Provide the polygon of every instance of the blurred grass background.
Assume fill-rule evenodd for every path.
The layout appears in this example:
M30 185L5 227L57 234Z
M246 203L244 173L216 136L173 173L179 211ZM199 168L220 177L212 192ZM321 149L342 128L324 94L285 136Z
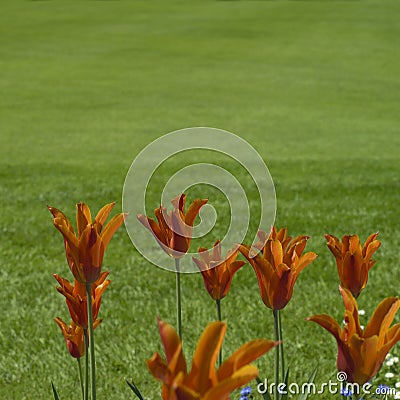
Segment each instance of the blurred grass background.
M335 376L336 343L324 330L302 320L315 313L330 313L340 321L343 313L334 260L324 243L323 233L358 233L364 241L369 233L379 230L382 243L368 286L358 302L369 316L382 297L399 294L399 224L400 164L399 107L400 101L399 4L397 0L376 1L135 1L3 1L0 17L0 119L0 221L0 399L51 399L50 380L54 381L63 399L79 396L75 362L67 354L62 335L52 319L56 316L68 317L63 298L56 293L53 272L69 277L60 234L53 227L46 204L58 207L73 219L76 202L85 201L95 210L115 199L120 210L124 178L133 159L146 144L168 132L188 126L214 126L239 134L256 148L267 164L277 187L277 224L288 227L291 234L311 234L307 249L318 252L319 258L300 275L292 301L283 312L284 335L292 382L303 382L317 362L319 383ZM144 361L160 348L155 316L175 324L174 275L150 265L131 244L123 228L114 236L103 263L111 272L112 284L105 294L100 314L104 321L97 331L99 399L134 398L123 379L133 377L148 399L159 398L159 384L148 374ZM223 313L229 324L224 350L227 355L245 341L259 336L273 338L272 317L261 301L254 273L248 266L237 273L230 294L223 302ZM188 358L206 323L217 316L198 274L183 277L185 349ZM259 361L261 379L272 376L273 356L268 354ZM319 398L333 398L328 393Z

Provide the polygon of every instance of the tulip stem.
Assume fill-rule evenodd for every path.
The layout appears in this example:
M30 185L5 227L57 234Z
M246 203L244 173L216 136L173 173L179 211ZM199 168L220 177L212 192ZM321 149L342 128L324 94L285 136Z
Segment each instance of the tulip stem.
M88 314L88 318L89 340L90 355L91 383L91 400L96 400L96 384L95 363L95 359L94 336L93 318L92 307L92 295L91 284L87 282L86 287L87 296Z
M79 378L81 389L82 396L82 400L85 400L84 394L85 395L84 389L83 378L82 372L81 359L79 356L77 359L78 366Z
M279 397L278 386L281 382L279 380L279 374L280 352L280 345L279 345L275 347L275 390L276 392L275 399L278 400ZM274 333L275 341L279 341L279 311L277 310L273 310L274 322Z
M221 321L222 321L221 306L221 299L217 299L216 302L217 310L218 320ZM218 366L221 366L222 362L222 346L221 344L221 348L219 353Z
M88 355L89 349L89 341L87 328L85 328L84 331L85 351L85 389L84 400L88 400L89 396L88 394L89 386L89 353Z
M282 379L285 379L285 367L284 356L283 341L282 330L281 315L281 311L277 309L279 328L279 341L281 342L279 345L280 349L281 363L281 370L282 376L281 374Z
M182 315L181 317L182 312L181 307L181 289L180 274L180 270L179 259L175 257L176 278L176 296L177 316L177 321L178 333L181 340L182 340Z

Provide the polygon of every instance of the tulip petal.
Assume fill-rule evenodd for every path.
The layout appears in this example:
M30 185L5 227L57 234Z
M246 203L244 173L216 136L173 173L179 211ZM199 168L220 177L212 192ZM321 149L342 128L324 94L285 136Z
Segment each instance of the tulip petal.
M208 250L209 249L207 249L203 247L199 247L198 252L201 259L205 264L209 264L210 263L212 259Z
M349 250L350 254L355 254L356 252L360 252L360 254L362 250L360 241L358 236L356 235L351 235L349 238Z
M325 237L327 241L327 245L330 250L337 260L341 259L342 255L342 250L341 252L342 244L338 238L336 236L328 234L325 234Z
M154 353L151 359L147 360L146 363L152 375L157 379L165 383L169 383L171 374L167 366L162 358L158 353Z
M222 261L221 244L219 240L217 240L214 244L212 250L212 260L215 261Z
M68 327L66 323L61 319L61 318L57 317L54 319L57 324L60 328L65 337L68 331Z
M285 264L278 265L276 273L272 275L269 284L269 292L268 290L271 305L273 310L279 310L284 308L290 300L293 294L294 285L297 279L298 275Z
M366 257L368 252L368 249L369 245L375 241L378 242L378 247L380 246L380 242L377 240L376 239L377 237L379 232L377 232L372 234L366 239L366 240L363 247L362 253L364 257Z
M54 207L48 206L49 211L51 212L54 218L54 219L63 220L65 220L64 221L68 228L73 234L75 237L75 232L73 226L65 215L65 214L61 212L61 211Z
M240 260L236 261L235 261L231 263L230 264L229 269L231 277L233 277L233 276L240 268L246 264L246 261Z
M202 399L199 393L196 392L189 388L183 384L177 384L175 390L176 398L180 400L200 400Z
M394 317L400 306L400 299L393 297L388 297L381 302L377 307L373 314L364 331L364 336L368 337L386 332L393 321Z
M386 342L379 351L379 355L382 362L385 358L387 354L396 343L400 341L400 323L393 325L387 332L386 335Z
M192 257L192 259L195 263L199 269L200 271L204 271L208 269L207 264L202 260L200 260L194 257Z
M252 365L247 365L241 368L228 378L220 382L206 393L202 400L220 400L227 399L228 397L234 390L239 388L257 377L259 373L258 368Z
M68 220L61 217L56 217L53 222L56 228L61 232L71 251L71 253L75 254L77 250L78 246L78 239L75 235L75 233L71 229L71 225L69 221Z
M226 331L226 324L220 321L211 323L206 327L199 340L193 357L191 370L187 380L189 386L201 394L205 394L210 387L215 383L216 378L215 369L215 365Z
M160 228L154 220L142 214L137 214L137 219L153 234L159 243L161 243L165 245L167 245L167 240L165 237L164 233L162 233Z
M295 268L297 275L311 263L316 259L318 255L316 253L312 252L308 252L300 257L299 261Z
M343 269L341 274L339 274L342 286L349 289L354 296L358 297L363 287L366 283L363 281L361 281L361 275L365 277L365 274L361 273L361 269L365 267L365 263L363 267L363 260L359 252L352 254L347 251L343 259Z
M179 336L172 326L169 324L160 320L159 319L158 324L159 331L163 346L166 357L167 362L171 370L174 375L180 372L184 372L186 375L187 369L186 362L182 350L182 345ZM174 365L171 365L173 359L174 361Z
M367 338L362 338L355 334L350 339L348 346L351 356L351 357L355 364L349 381L355 383L362 385L374 377L381 365L377 364L378 344L378 337L374 336Z
M87 227L87 225L91 224L91 215L90 210L87 204L83 203L78 203L76 206L76 218L78 233L78 237L82 234L83 230Z
M117 231L124 221L128 214L124 213L120 213L120 214L115 215L106 226L104 230L101 234L102 241L104 246L104 251L105 251L107 247L109 242L116 231Z
M271 282L273 275L273 269L270 263L265 259L258 254L254 258L250 258L250 246L241 244L239 247L239 250L245 257L249 262L253 269L257 277L260 293L262 299L265 305L270 308L273 308L272 299L273 294L270 290ZM264 247L267 248L267 246Z
M283 251L281 242L277 240L271 240L270 243L271 252L273 259L274 264L272 264L276 267L283 262Z
M261 339L257 339L247 343L242 346L230 356L227 360L223 362L217 373L218 381L224 380L230 377L234 373L241 368L257 359L279 344L279 342L275 342L270 340Z
M340 335L341 337L341 329L337 321L330 316L325 314L321 314L319 315L315 315L306 319L306 320L311 321L316 323L325 329L329 332L335 337L337 341L341 341Z
M343 288L339 285L339 290L342 296L346 311L345 312L345 316L349 316L349 320L347 322L349 326L349 332L351 336L355 332L360 335L362 334L359 319L358 308L357 301L349 289Z
M72 293L73 291L73 287L72 285L67 279L63 278L57 274L53 274L54 277L63 289L68 292Z
M275 239L276 239L283 243L284 242L288 239L286 238L290 238L289 242L291 239L291 237L287 237L287 228L281 228L280 230L276 232L276 234Z
M159 227L161 231L165 236L166 240L166 243L169 243L171 239L172 234L171 233L172 227L171 218L168 214L167 209L161 205L160 206L160 207L154 210L154 213L157 219Z
M184 213L184 209L186 201L186 194L182 193L171 200L171 204L172 204L175 210L180 211L183 215Z
M193 227L195 219L198 214L200 210L208 201L208 199L195 199L191 204L185 216L185 217L184 221L186 225Z
M191 237L191 233L185 228L185 224L181 218L180 214L174 211L171 215L172 228L172 232L171 247L174 251L174 257L181 257L186 254L188 250Z
M106 221L108 217L115 205L115 202L113 202L106 205L100 209L95 218L95 224L99 226L98 234L99 233L100 233L102 229L102 228Z
M388 331L386 336L387 342L389 342L394 341L393 346L399 339L400 341L400 323L393 325Z
M365 261L370 269L371 268L373 264L371 266L371 258L376 251L377 251L381 244L380 241L376 240L373 240L368 246L365 252Z

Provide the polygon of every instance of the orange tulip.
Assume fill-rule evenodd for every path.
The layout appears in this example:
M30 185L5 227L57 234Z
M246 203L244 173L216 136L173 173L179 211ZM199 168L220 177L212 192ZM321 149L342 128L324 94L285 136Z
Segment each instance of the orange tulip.
M148 367L153 376L162 382L162 400L226 400L233 391L249 382L259 375L257 367L248 364L267 352L279 343L271 341L260 339L249 342L242 346L229 358L225 361L216 372L215 364L226 330L226 324L222 322L213 322L208 325L201 336L193 357L191 370L188 372L185 358L182 351L182 343L176 331L167 323L159 321L158 326L166 357L166 361L156 352L147 363Z
M175 209L168 214L167 209L161 205L154 212L157 219L158 223L146 216L141 214L137 216L138 220L153 234L161 248L169 255L175 258L181 258L188 252L192 237L192 232L195 219L203 205L207 203L208 199L197 199L192 202L186 213L184 211L186 199L186 195L182 194L170 201Z
M63 333L67 348L71 356L75 358L81 358L85 353L84 332L82 328L78 326L72 321L69 327L63 320L59 318L55 318L55 320L58 325Z
M362 385L367 382L377 374L387 354L390 350L400 339L400 323L394 325L390 327L394 319L396 313L400 306L400 299L396 297L390 297L383 300L377 307L365 329L361 328L358 315L358 309L356 300L348 289L339 287L345 306L345 325L342 330L339 323L330 316L325 314L311 316L308 320L315 322L332 334L336 339L338 346L337 366L338 370L347 373L347 382L356 383Z
M110 240L113 235L123 222L126 214L116 214L104 228L104 225L115 203L108 204L101 209L92 223L90 208L84 202L77 205L77 211L76 215L78 235L76 235L73 226L65 215L59 210L53 207L48 207L54 218L53 222L55 226L63 235L67 261L74 276L80 283L87 284L93 283L99 278L101 270L104 253Z
M380 241L376 239L379 233L374 233L368 237L363 247L357 235L344 235L341 241L333 235L326 234L327 246L335 257L337 265L338 273L342 287L351 291L356 298L360 295L361 290L365 288L368 280L368 273L376 261L370 258L380 246Z
M193 260L197 265L201 272L205 286L211 297L215 300L220 300L226 296L230 288L233 276L245 263L245 261L235 261L238 254L238 250L233 250L229 251L225 258L222 258L220 241L215 241L212 252L209 253L206 248L199 247L198 251L201 259L200 260L194 257Z
M317 256L313 251L302 255L309 237L307 236L299 236L293 239L287 235L287 229L283 228L278 231L273 226L269 235L263 231L259 231L258 235L260 242L256 243L254 247L261 252L252 257L254 250L250 246L243 244L239 246L239 251L248 259L256 274L262 299L265 305L274 310L279 310L284 308L290 300L292 296L295 283L301 271L311 263Z
M86 286L75 279L73 286L67 279L63 278L56 274L54 276L60 285L61 286L56 287L57 291L65 296L67 305L73 322L84 329L88 329L88 318ZM92 309L94 324L95 327L102 321L97 319L101 303L102 295L111 282L107 278L109 272L102 272L98 280L91 286L92 300Z

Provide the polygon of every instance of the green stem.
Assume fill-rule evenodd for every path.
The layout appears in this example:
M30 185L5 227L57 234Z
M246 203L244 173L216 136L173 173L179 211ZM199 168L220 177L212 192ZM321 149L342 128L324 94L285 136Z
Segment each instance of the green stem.
M84 394L85 396L84 389L83 379L81 363L81 357L77 358L78 366L79 378L81 389L82 396L82 400L85 400Z
M180 272L179 259L175 257L176 278L176 297L177 317L177 321L178 333L181 340L182 340L182 317L181 315L182 311L181 304L181 289L180 276Z
M281 363L282 379L286 378L285 377L285 367L284 356L283 341L282 330L281 315L281 311L279 310L277 310L278 315L279 331L279 339L281 342L279 346L280 346Z
M221 306L221 299L217 299L216 302L217 310L218 320L221 321L222 321ZM222 346L221 344L221 348L219 353L218 366L221 366L222 362Z
M87 297L88 312L89 346L90 350L91 384L91 400L96 400L96 384L95 363L95 359L94 336L93 320L92 305L92 301L91 284L86 283L86 287Z
M89 398L88 389L89 391L89 344L89 340L87 328L84 329L85 349L85 386L84 384L85 389L84 400L88 400Z
M280 351L280 345L275 347L275 390L276 396L275 394L275 399L278 400L279 393L278 392L278 386L281 382L279 380L279 373ZM279 341L279 311L277 310L273 310L274 322L274 333L275 341Z

